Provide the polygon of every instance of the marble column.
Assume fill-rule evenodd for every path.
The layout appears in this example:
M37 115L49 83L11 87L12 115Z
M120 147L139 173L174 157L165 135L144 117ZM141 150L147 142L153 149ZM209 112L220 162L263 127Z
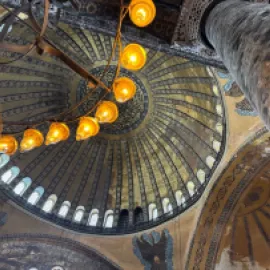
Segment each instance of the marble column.
M225 65L252 105L258 112L268 128L270 130L270 5L261 3L256 4L238 0L226 0L215 5L209 12L205 21L204 29L205 35L211 45L212 45L223 61Z

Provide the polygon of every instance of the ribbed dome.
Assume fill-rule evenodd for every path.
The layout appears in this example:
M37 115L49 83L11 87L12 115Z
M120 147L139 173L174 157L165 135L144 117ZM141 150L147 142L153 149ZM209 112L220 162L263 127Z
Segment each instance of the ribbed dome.
M209 69L200 64L148 49L146 66L139 72L131 72L122 68L121 73L136 82L137 92L133 100L119 106L119 118L115 123L102 126L101 133L95 138L82 142L75 142L76 123L69 125L73 134L67 141L54 146L42 147L25 154L16 154L1 170L2 174L13 165L20 169L19 175L8 184L3 184L10 197L23 207L38 215L65 227L90 233L122 233L135 231L152 226L180 213L189 207L199 198L224 152L225 124L223 104L217 84ZM47 55L39 56L27 56L12 64L0 67L0 98L3 121L37 121L50 118L80 101L88 91L85 81L58 60ZM60 23L56 29L49 29L48 34L59 47L97 76L101 75L111 51L113 39L102 34L68 26ZM6 40L21 42L31 41L32 37L23 25L14 25ZM81 115L98 101L103 92L98 89L73 115ZM25 176L32 180L18 197L12 190ZM109 83L113 78L116 62L115 57L103 81ZM26 126L12 126L4 125L4 133L23 130ZM17 55L13 53L1 52L1 59L10 59ZM48 129L46 124L39 127L45 136ZM34 192L37 199L33 200Z

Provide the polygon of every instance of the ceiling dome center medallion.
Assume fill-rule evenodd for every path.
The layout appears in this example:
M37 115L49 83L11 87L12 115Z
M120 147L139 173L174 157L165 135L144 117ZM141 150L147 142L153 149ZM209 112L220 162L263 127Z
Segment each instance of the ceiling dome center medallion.
M119 117L115 123L108 125L102 125L101 132L109 134L114 134L119 135L128 133L135 129L142 123L146 116L148 112L149 104L149 98L148 93L144 84L140 78L134 73L122 68L120 73L120 77L127 77L131 79L135 82L137 88L135 97L129 101L125 103L117 103L119 111ZM104 94L103 90L99 87L79 109L81 114L85 114L94 104L96 104ZM77 103L84 97L92 90L87 87L87 83L85 80L81 80L78 87L77 94ZM102 81L109 86L112 84L115 74L116 66L110 66L108 71ZM102 77L103 70L105 69L105 66L99 66L99 67L92 69L91 72L94 76L98 77ZM106 99L113 99L113 95L107 96Z

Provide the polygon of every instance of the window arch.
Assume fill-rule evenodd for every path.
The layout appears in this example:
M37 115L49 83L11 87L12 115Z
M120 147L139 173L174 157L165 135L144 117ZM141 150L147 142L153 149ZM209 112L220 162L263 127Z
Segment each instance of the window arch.
M219 104L217 104L216 107L216 111L221 117L223 114L223 109L221 105Z
M140 223L144 221L143 209L141 207L137 206L134 211L134 220L135 224L136 224Z
M1 154L0 157L0 169L4 167L10 160L10 157L9 156L5 154Z
M187 184L187 188L189 192L190 196L193 196L195 192L195 184L191 181L190 180Z
M206 178L206 174L204 170L200 169L197 171L197 177L200 182L200 183L204 183Z
M75 211L73 218L73 221L77 223L80 223L84 215L85 209L83 206L78 206Z
M118 222L118 227L121 228L127 228L129 224L129 211L126 209L122 209L120 212Z
M4 173L1 177L1 181L7 184L9 184L19 175L20 171L20 169L18 167L14 166L12 167Z
M219 133L221 136L223 132L223 125L221 123L217 123L215 127L215 128Z
M15 194L20 195L18 196L22 196L25 191L29 188L32 182L31 178L27 177L24 178L17 184L13 190Z
M213 147L214 149L217 153L220 152L221 146L221 142L220 142L216 140L214 140L213 143Z
M206 163L210 169L214 166L215 160L216 162L215 158L211 157L213 156L208 156L206 159Z
M156 220L158 216L158 212L157 209L156 204L152 203L149 205L149 220Z
M178 207L179 206L184 205L185 203L185 198L182 192L183 191L177 190L179 191L176 191L175 195Z
M89 226L96 226L98 221L99 215L99 210L97 209L93 209L90 214L89 216L88 223Z
M105 213L104 220L104 224L102 225L106 228L112 228L113 224L114 217L113 215L113 211L111 210L107 210Z
M172 204L170 202L168 198L164 198L162 202L164 211L165 214L169 213L170 214L174 213L173 212Z
M39 200L42 196L44 192L44 188L42 187L37 187L34 191L29 197L28 199L28 203L33 204L31 205L36 205Z
M65 218L67 215L71 206L71 203L68 201L64 201L61 206L59 210L58 215L59 216L62 218Z
M57 200L57 196L54 194L52 195L50 195L44 204L42 210L47 213L50 213L52 210Z
M219 96L219 90L217 86L218 85L213 85L213 88L212 88L215 95L218 96Z

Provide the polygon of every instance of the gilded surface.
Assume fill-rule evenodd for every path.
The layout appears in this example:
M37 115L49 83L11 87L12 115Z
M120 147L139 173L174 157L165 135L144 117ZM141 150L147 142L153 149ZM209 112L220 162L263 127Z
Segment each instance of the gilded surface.
M21 169L20 176L12 182L11 187L15 186L23 176L32 177L33 183L23 196L26 200L37 186L45 187L45 192L34 211L41 207L50 194L56 194L57 200L53 213L57 213L62 203L67 200L73 204L67 219L71 219L76 207L80 205L85 207L86 213L82 223L86 225L88 213L95 208L99 209L100 215L98 226L102 225L104 213L108 208L115 211L114 225L117 226L119 213L123 209L128 209L131 225L133 221L133 212L136 207L142 207L144 214L144 221L148 221L148 204L156 203L159 217L165 213L161 201L168 197L176 214L194 203L193 194L199 197L219 162L225 148L225 123L223 101L216 80L208 70L201 64L153 50L147 50L147 65L140 71L133 73L123 70L123 74L133 79L138 87L137 94L129 104L119 105L121 117L111 126L104 126L99 136L84 142L76 142L73 135L65 142L55 146L43 147L22 155L18 154L12 159L12 163ZM2 114L4 121L43 120L65 110L79 101L87 91L80 78L58 60L45 55L40 57L36 56L27 56L20 61L6 66L1 66L0 84L1 88ZM66 51L75 61L79 61L88 69L99 75L110 54L113 41L111 37L60 23L56 29L49 29L48 34L61 49ZM7 37L8 42L31 42L32 35L24 26L16 24ZM78 110L73 112L77 117L98 100L98 91ZM175 194L179 190L183 194L186 204L177 209ZM105 80L110 81L113 73L113 67L116 63L115 57ZM23 129L8 125L3 127L5 132L17 131ZM1 59L10 59L17 55L2 51ZM201 169L205 174L205 178L199 179L197 173ZM49 127L44 125L39 128L45 133ZM187 186L189 181L195 188L191 191ZM71 131L74 135L75 126L71 126Z

